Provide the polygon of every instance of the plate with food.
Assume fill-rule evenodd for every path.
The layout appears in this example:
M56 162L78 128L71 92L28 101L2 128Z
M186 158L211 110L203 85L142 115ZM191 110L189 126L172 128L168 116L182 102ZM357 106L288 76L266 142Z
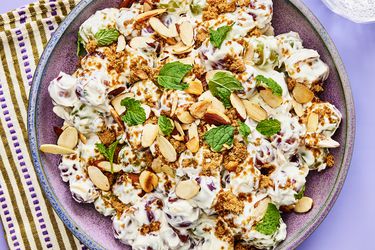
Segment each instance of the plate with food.
M266 0L190 0L126 1L82 0L62 24L49 42L37 68L30 96L28 123L31 152L40 182L54 209L67 226L82 243L92 249L250 249L296 248L319 225L332 207L343 185L350 162L354 139L354 107L349 83L341 60L330 38L313 15L300 1Z

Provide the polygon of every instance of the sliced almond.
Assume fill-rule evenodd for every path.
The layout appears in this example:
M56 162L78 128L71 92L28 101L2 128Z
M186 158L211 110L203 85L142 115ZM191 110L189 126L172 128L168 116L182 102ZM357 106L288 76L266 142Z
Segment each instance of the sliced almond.
M193 198L199 193L200 189L200 187L198 183L194 180L183 180L178 183L175 190L176 196L182 199L188 200Z
M152 10L153 8L152 1L151 3L147 1L145 1L143 5L143 11L146 12Z
M185 137L179 134L175 134L177 135L172 135L172 139L173 138L178 141L185 141Z
M126 110L125 106L123 106L121 105L121 101L127 97L129 97L133 98L134 96L134 94L132 93L125 93L118 95L112 99L111 104L113 108L114 108L117 113L117 114L122 115Z
M44 144L40 146L40 151L51 154L63 155L76 154L76 153L74 150L67 148L52 144Z
M265 103L267 103L270 107L275 108L279 107L283 102L283 100L281 96L277 96L272 93L272 90L268 89L264 89L259 92L260 96L261 96Z
M195 121L195 119L188 111L182 110L177 109L176 113L177 117L182 123L186 124L190 124Z
M139 179L140 185L143 190L147 193L149 193L151 192L157 187L158 183L159 180L157 175L149 171L144 171L140 174Z
M271 201L272 200L268 197L265 198L255 203L254 208L254 214L253 214L255 221L259 221L262 220L265 214L268 207L268 205Z
M108 161L102 161L97 164L97 167L104 171L111 172L112 172L112 166L113 168L113 172L116 173L121 171L121 165L114 163L113 163L111 167L111 163Z
M314 94L308 87L303 84L297 82L292 92L295 99L298 103L304 104L310 102L314 98Z
M108 91L108 96L112 96L114 97L119 95L123 92L125 91L126 87L125 87L121 85L115 85L111 87L110 87Z
M109 191L110 187L109 181L107 177L104 175L100 169L94 166L89 166L87 170L88 175L90 179L96 187L104 191Z
M227 125L231 123L231 122L228 116L227 116L223 113L215 109L209 108L205 114L204 117L204 119L207 123L217 125Z
M180 37L182 42L187 46L192 46L194 43L194 29L193 25L189 22L186 21L186 22L181 23L180 27L179 25L180 33Z
M146 115L146 121L150 116L151 114L151 110L150 106L149 106L145 104L141 104L141 106L144 110Z
M186 143L186 147L193 153L194 153L198 152L199 148L199 141L198 137L195 137L191 139Z
M113 118L123 131L124 129L125 131L125 127L123 122L121 118L116 111L112 108L110 108L110 113Z
M177 159L177 153L172 144L164 137L160 135L157 138L157 142L161 153L164 157L166 161L171 162L175 162Z
M175 169L174 169L171 167L167 165L163 165L161 168L162 172L163 172L169 176L173 178L174 178L176 174L175 173Z
M250 118L258 122L267 119L268 115L266 111L261 107L257 104L249 101L248 100L244 100L243 102L245 106L247 114Z
M197 124L193 123L192 123L188 130L188 135L190 140L194 138L199 138L198 129Z
M76 128L70 126L63 130L63 131L59 137L57 143L57 145L70 149L74 149L77 146L78 142L78 132Z
M253 64L254 52L254 51L253 47L249 44L246 48L246 50L244 54L244 62L248 64Z
M203 86L201 81L197 79L189 83L188 89L187 87L185 90L185 92L190 94L197 95L201 95L203 92Z
M297 102L293 99L292 100L292 105L294 110L297 115L297 116L302 117L304 114L304 109L302 105L303 104L301 104Z
M133 37L135 38L131 39L129 44L130 46L131 47L135 49L144 49L150 47L149 44L151 44L155 42L156 41L152 38L150 37Z
M197 103L192 104L190 108L189 109L191 115L196 118L200 119L204 116L208 109L211 105L212 101L208 99L205 99L205 100L197 102Z
M164 25L158 18L152 17L149 19L149 23L153 30L163 37L170 38L172 38L176 36L176 34L173 29L171 29Z
M135 18L136 23L137 22L141 22L151 18L158 15L162 14L168 10L164 9L156 9L154 10L147 11L143 13L142 13Z
M175 112L176 114L178 103L178 95L173 95L172 99L173 98L171 110L171 114L170 115L171 117L174 116Z
M151 166L152 170L157 173L158 173L162 172L162 168L161 170L162 165L162 161L159 157L154 159L153 160Z
M142 143L141 141L142 147L150 147L154 142L155 141L158 134L159 129L157 125L151 124L146 124L144 127L142 134Z
M307 132L316 132L318 128L319 122L319 115L313 112L309 115L307 122Z
M336 148L340 146L340 145L341 144L336 141L330 138L325 138L327 139L322 139L318 141L317 146L321 148Z
M232 106L236 109L237 113L241 118L243 120L245 120L247 117L246 109L242 101L236 94L232 93L230 97L230 99Z
M194 46L187 46L181 43L178 43L172 47L172 53L176 55L184 54L192 51L193 47Z
M78 134L79 138L83 144L87 144L87 140L86 136L85 136L81 133Z
M313 200L311 198L304 196L297 202L294 208L294 211L297 213L305 213L310 211L313 205Z
M185 136L184 130L183 129L181 125L176 121L174 121L174 126L175 124L176 129L180 134L181 136Z
M212 103L210 108L216 109L217 110L223 113L225 113L225 109L226 110L223 104L220 100L213 96L211 92L209 90L200 95L199 100L210 99Z
M120 52L125 50L126 46L126 40L124 36L122 35L121 34L118 38L117 46L116 51L116 52Z

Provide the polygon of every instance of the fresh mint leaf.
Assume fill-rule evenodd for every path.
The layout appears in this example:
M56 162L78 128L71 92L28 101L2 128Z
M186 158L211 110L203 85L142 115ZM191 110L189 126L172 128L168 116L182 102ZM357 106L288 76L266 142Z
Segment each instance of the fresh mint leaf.
M97 149L100 153L101 154L110 162L111 167L111 171L113 174L113 164L115 151L119 142L120 141L115 141L107 148L104 144L100 143L95 144Z
M240 121L238 121L239 125L239 129L238 127L239 132L244 139L247 140L247 137L250 135L251 131L249 127L244 122Z
M164 135L169 136L172 132L174 128L174 125L171 119L170 119L165 116L161 115L158 119L158 125L160 129Z
M256 128L258 132L265 136L271 136L280 132L281 128L281 122L276 119L267 119L258 123L257 127Z
M222 44L227 36L227 35L232 29L232 27L233 25L229 26L224 26L220 27L216 30L210 29L210 41L214 47L219 48L220 48Z
M99 30L94 36L99 47L100 46L107 46L117 41L120 34L117 29L101 29L103 30Z
M234 131L234 127L233 127L229 125L224 125L211 129L205 133L204 137L206 141L213 151L217 152L221 150L222 149L224 145L231 146L233 143Z
M183 90L187 88L189 84L181 84L181 82L185 76L193 67L192 65L184 64L180 62L171 62L173 63L168 63L164 65L160 71L157 81L160 86L162 86L167 89Z
M84 56L87 52L85 46L84 40L82 38L80 34L78 34L77 45L77 56Z
M230 97L231 93L232 92L236 90L243 90L243 86L241 84L234 76L234 75L228 72L218 71L214 76L209 82L208 85L210 90L213 95L221 100L226 108L231 107Z
M269 203L265 214L261 221L256 225L255 229L259 232L266 235L272 235L276 232L280 225L280 220L281 216L279 211L274 204L270 203Z
M264 86L272 90L272 93L277 96L282 96L282 93L283 91L280 85L275 81L271 78L267 78L262 75L257 75L255 79L256 80L258 85L266 85Z
M167 9L168 12L174 12L180 7L181 3L179 3L173 0L172 0L167 3L163 4L158 4L158 8Z
M294 195L295 199L299 200L300 199L304 196L305 188L305 184L298 193Z
M127 97L121 101L121 105L126 107L126 110L125 115L122 116L122 120L129 126L135 126L144 123L146 119L146 115L145 111L141 105L140 101L137 100L133 98Z

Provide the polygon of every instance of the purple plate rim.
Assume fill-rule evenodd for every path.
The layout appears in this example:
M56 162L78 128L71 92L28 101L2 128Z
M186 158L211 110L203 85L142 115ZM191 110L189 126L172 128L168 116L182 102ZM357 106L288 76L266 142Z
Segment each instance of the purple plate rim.
M314 230L321 224L333 206L344 184L350 164L354 147L355 129L355 110L353 98L348 76L346 72L345 67L332 40L322 25L315 16L301 0L289 0L289 2L304 16L319 35L322 42L327 48L334 63L341 82L344 95L347 121L346 123L345 150L337 177L333 187L325 202L311 223L307 224L292 238L287 240L282 243L282 248L287 249L295 249L307 238L311 235ZM34 75L33 82L30 92L27 122L28 126L29 145L33 163L41 186L47 198L60 218L71 232L86 246L91 249L104 249L100 244L89 236L74 222L61 205L54 193L42 166L40 158L37 131L37 115L38 111L37 102L39 98L39 91L46 66L49 62L49 58L53 51L56 45L64 34L71 23L79 16L80 12L97 0L82 0L70 13L60 25L55 32L46 47L41 57Z

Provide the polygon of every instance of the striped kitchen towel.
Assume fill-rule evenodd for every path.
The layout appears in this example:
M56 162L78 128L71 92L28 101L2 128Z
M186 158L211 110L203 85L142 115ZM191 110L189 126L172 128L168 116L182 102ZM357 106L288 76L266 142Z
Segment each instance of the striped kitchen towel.
M54 31L63 19L80 0L40 0L39 2L13 11L0 16L0 53L1 57L0 72L0 156L0 206L1 218L10 250L11 249L79 249L85 248L67 229L44 197L35 172L32 163L27 143L27 110L28 96L33 74L44 47Z

